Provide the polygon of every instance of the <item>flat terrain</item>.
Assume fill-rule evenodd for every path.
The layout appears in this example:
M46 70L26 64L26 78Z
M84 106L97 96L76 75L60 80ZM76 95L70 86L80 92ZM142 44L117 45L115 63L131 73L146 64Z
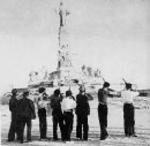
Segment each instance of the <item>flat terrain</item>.
M38 117L34 120L33 121L32 126L33 124L32 131L32 142L28 143L26 142L22 145L33 146L62 146L66 145L70 146L87 146L91 145L95 146L99 145L106 146L134 146L132 145L141 146L150 146L150 98L148 97L138 97L135 102L136 107L135 112L135 130L138 137L134 138L128 138L124 136L123 125L123 119L122 104L121 99L117 98L109 99L109 103L108 124L108 131L110 136L105 140L104 141L100 141L99 139L99 135L100 131L98 117L97 111L97 107L98 103L96 99L92 101L90 101L91 113L89 117L89 139L87 142L83 141L77 141L75 137L76 121L76 116L74 116L74 127L72 135L72 141L70 142L62 142L60 141L56 142L52 141L52 117L50 116L47 117L48 129L48 140L44 141L39 141L39 124ZM10 113L7 105L3 105L5 106L1 106L1 140L1 145L9 145L16 146L20 145L17 141L9 143L7 141L7 136L10 124ZM26 130L25 132L25 139L26 140ZM60 136L60 131L59 134Z

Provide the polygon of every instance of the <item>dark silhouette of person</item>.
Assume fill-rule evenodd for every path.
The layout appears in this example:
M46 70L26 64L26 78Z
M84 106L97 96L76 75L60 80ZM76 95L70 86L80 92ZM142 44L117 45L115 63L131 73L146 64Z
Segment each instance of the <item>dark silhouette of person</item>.
M20 143L23 143L24 141L24 129L26 124L27 126L27 141L31 141L31 126L32 115L35 114L35 109L33 101L28 98L29 96L29 91L25 91L24 93L23 91L23 98L19 100L18 101L18 108L17 106L18 113L18 117L19 131Z
M60 102L62 101L62 97L60 93L60 91L61 90L57 89L53 92L55 93L49 98L51 98L51 102L50 104L52 109L52 113L53 127L53 140L58 140L58 136L57 131L58 123L59 125L61 134L61 138L62 140L66 139L64 137L64 130L63 119L63 115L61 110L61 106Z
M79 89L79 93L76 98L76 105L77 103L76 110L77 120L76 135L77 138L85 140L88 140L88 132L89 128L88 121L88 116L90 113L90 108L87 95L86 95L85 91L85 87L83 86L82 85ZM83 128L83 132L82 131L82 126ZM82 132L83 134L82 136Z
M9 109L11 113L11 121L10 128L8 134L8 139L9 143L10 141L14 141L15 139L15 133L17 135L17 139L19 139L18 131L17 122L17 98L16 100L17 93L17 89L13 89L12 91L12 95L10 100L9 103Z
M109 88L110 84L108 82L104 82L103 86L102 88L98 90L98 99L99 103L98 108L98 115L100 127L101 134L100 135L100 140L103 140L107 138L108 137L107 126L107 117L108 111L107 102L107 98L109 94Z

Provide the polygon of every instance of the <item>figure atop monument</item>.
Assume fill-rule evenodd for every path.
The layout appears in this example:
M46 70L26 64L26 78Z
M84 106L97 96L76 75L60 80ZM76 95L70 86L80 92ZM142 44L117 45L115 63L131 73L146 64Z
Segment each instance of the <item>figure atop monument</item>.
M60 20L60 27L64 26L66 24L66 20L67 16L71 13L69 11L65 10L64 10L63 6L63 2L60 2L59 12Z

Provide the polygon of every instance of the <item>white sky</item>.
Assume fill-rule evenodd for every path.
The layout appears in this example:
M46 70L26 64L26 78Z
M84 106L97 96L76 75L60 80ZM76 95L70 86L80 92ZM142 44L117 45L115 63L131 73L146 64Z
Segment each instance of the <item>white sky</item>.
M108 0L64 0L64 2L71 13L68 24L68 31L69 35L68 38L72 52L77 53L74 57L75 66L85 64L101 68L103 74L107 80L111 82L120 83L122 78L123 77L132 82L137 83L139 88L150 88L150 80L149 76L150 72L149 65L150 57L150 32L149 28L150 22L150 15L149 11L150 5L150 0L114 0L116 1ZM12 85L21 87L27 84L28 80L28 75L31 70L35 70L41 68L42 66L46 66L51 70L56 69L57 62L57 51L58 45L57 34L59 22L59 17L55 12L59 4L59 0L0 0L0 65L1 69L0 78L0 92L4 91L4 89L9 89Z

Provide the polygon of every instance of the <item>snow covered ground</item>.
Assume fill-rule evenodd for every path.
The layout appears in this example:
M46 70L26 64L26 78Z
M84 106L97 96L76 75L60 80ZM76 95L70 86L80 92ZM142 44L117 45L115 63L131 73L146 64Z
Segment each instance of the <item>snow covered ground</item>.
M137 97L136 101L135 102L136 109L135 110L135 130L138 137L132 138L128 138L124 136L123 125L123 117L122 102L120 98L110 98L108 102L109 109L108 118L108 131L110 136L105 140L104 141L100 141L99 139L99 135L100 131L98 118L97 107L98 104L97 99L90 101L91 113L89 117L89 139L87 142L83 141L78 141L75 137L76 131L75 133L76 125L76 116L74 116L74 127L72 135L72 141L70 142L62 142L60 141L56 142L52 141L52 117L48 116L47 120L48 126L48 140L44 141L39 141L39 123L38 118L34 119L32 125L33 125L32 130L32 142L28 143L26 142L22 145L34 146L73 146L95 146L99 145L106 146L134 146L132 145L141 146L150 146L150 98L148 97ZM8 105L3 105L5 106L1 106L1 145L11 145L16 146L21 145L17 141L9 143L7 141L7 136L9 128L10 122L10 113L8 107ZM26 138L26 132L25 134L25 140Z

